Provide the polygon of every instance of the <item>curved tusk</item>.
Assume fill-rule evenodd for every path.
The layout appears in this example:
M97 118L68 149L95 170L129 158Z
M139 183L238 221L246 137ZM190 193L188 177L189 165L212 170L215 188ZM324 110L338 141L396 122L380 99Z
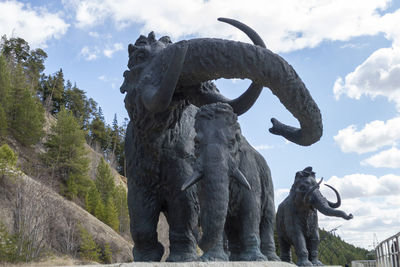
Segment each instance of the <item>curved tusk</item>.
M341 198L337 190L333 187L327 184L324 185L332 189L335 193L337 198L337 202L335 203L333 203L329 201L327 201L329 206L332 208L336 208L340 207L341 203Z
M262 91L263 85L252 82L248 89L241 95L237 98L232 100L227 100L226 104L227 103L232 107L234 112L238 115L241 115L250 109L257 99ZM250 38L254 45L266 48L266 46L264 42L257 32L245 24L233 19L225 18L220 17L218 20L229 24L237 28L246 34Z
M237 168L233 171L232 175L239 183L240 184L250 190L251 190L251 187L248 181L242 172Z
M183 191L190 187L194 184L201 180L203 178L203 174L202 172L194 171L194 172L190 179L188 180L182 185L181 190L182 191Z
M168 68L163 76L161 84L158 88L151 85L143 90L141 97L144 105L146 109L154 113L165 111L171 103L172 97L179 79L188 48L188 44L186 41L182 41L177 44L176 49L172 55L172 59L168 67Z

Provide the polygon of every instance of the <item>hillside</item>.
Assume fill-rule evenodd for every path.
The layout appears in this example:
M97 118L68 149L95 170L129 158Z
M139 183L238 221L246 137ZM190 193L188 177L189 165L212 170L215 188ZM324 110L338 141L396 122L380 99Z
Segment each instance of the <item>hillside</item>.
M112 262L127 262L132 260L131 251L132 247L132 243L126 240L107 225L103 223L73 202L67 200L49 188L27 176L21 172L18 172L13 175L7 175L1 182L0 191L0 208L2 212L0 219L8 229L13 229L16 225L21 224L22 232L30 235L34 234L38 236L30 241L34 244L38 250L42 244L47 244L42 250L50 249L54 252L76 256L80 248L82 242L81 235L77 234L82 227L87 230L92 237L95 243L103 250L108 243L112 256Z
M320 236L320 243L318 248L319 252L319 260L326 265L338 265L345 266L347 263L350 267L351 261L358 260L371 260L375 259L374 252L362 248L356 247L344 241L338 236L330 232L320 228L319 232ZM278 256L280 253L279 243L277 240L277 235L275 231L275 240L277 252ZM293 262L297 262L297 258L293 248L293 246L291 252Z

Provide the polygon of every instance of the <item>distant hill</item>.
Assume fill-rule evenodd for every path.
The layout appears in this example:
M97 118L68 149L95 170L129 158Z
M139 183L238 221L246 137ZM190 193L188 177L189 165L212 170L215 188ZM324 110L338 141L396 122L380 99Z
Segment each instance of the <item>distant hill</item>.
M339 265L344 266L347 264L351 267L351 261L358 260L374 260L375 258L373 251L369 251L365 249L357 247L346 242L341 239L340 236L335 235L325 230L321 229L319 231L320 236L319 253L319 260L326 265ZM277 236L275 232L275 239L277 250L278 255L280 255L279 241L277 243ZM297 257L292 247L292 261L297 263Z

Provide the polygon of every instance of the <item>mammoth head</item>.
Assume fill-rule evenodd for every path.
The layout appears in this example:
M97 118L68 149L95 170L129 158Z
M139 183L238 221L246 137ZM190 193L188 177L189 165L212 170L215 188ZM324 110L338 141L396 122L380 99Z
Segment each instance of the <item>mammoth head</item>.
M242 172L238 169L239 155L238 151L241 143L241 132L237 117L232 108L229 104L221 103L215 103L201 107L196 116L195 128L196 132L195 140L195 150L196 158L195 171L189 180L188 179L182 187L182 190L185 190L192 185L205 177L206 182L211 182L215 180L215 176L221 177L226 174L234 179L246 188L251 189L249 184ZM226 169L226 173L220 173L214 176L209 175L210 167L213 171L217 170L211 166L217 164L219 170Z
M312 171L312 167L308 167L301 171L297 172L295 177L295 181L291 189L290 193L294 198L295 204L298 209L307 210L314 210L315 208L322 213L327 216L332 216L341 217L347 220L354 218L352 214L347 215L347 214L340 210L336 210L341 204L341 199L339 193L332 186L326 185L332 189L335 193L337 198L337 202L333 203L327 200L321 193L319 189L322 182L323 178L318 182L316 181L315 176L315 172Z
M165 111L171 103L175 91L185 90L185 88L192 88L205 82L221 78L236 78L253 80L251 86L238 98L230 100L218 93L208 94L202 102L207 104L221 102L231 105L235 113L239 115L247 111L255 102L264 86L269 87L285 106L299 121L301 128L296 128L285 125L275 119L271 119L273 126L269 132L282 136L291 141L300 145L310 145L318 141L322 134L322 121L320 111L303 82L292 67L284 59L267 49L263 41L255 31L242 23L231 19L222 18L218 19L232 25L243 31L253 41L254 45L241 42L212 38L199 38L172 43L168 37L163 37L157 40L152 32L147 37L142 36L132 45L128 47L129 57L128 70L124 72L124 82L120 89L122 93L127 93L127 109L134 106L133 102L138 100L131 94L138 95L145 109L154 113Z

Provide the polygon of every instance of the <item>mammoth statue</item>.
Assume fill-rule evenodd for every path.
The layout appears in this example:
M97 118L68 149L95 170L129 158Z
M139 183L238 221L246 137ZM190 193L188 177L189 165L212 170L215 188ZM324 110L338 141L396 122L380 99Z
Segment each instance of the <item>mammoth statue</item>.
M202 257L203 260L227 260L227 255L223 248L224 231L228 240L228 247L230 254L229 260L234 261L279 260L275 253L275 245L273 237L274 229L273 225L275 216L274 193L270 170L265 160L247 141L242 135L236 115L229 104L220 103L202 106L196 116L195 128L197 134L195 138L197 160L195 164L193 176L182 186L183 190L198 182L198 191L201 214L199 219L203 234L199 244L200 248L205 252Z
M170 227L170 254L166 261L190 261L197 258L195 232L199 211L196 186L181 192L181 186L192 173L194 161L195 114L200 106L218 102L227 103L232 106L234 112L239 115L245 112L253 105L264 86L269 87L285 106L300 122L300 129L284 125L276 119L272 119L273 126L270 131L300 145L310 145L318 140L322 134L322 124L320 112L305 86L292 67L283 59L265 48L264 42L252 29L237 21L228 19L219 19L241 29L253 41L254 45L235 41L207 38L194 39L172 43L169 37L165 36L157 40L154 33L139 37L135 43L128 46L129 59L128 70L124 72L124 81L121 87L121 92L126 93L125 104L130 120L127 128L125 144L128 184L128 203L131 222L131 234L134 242L133 255L135 261L160 261L164 250L157 238L156 226L160 212L164 212ZM219 78L247 78L254 81L241 96L232 100L225 98L210 81Z
M336 209L341 205L341 201L339 193L332 187L326 184L329 187L335 192L337 198L337 202L333 203L329 201L320 193L319 189L322 179L317 183L314 172L310 166L301 171L297 172L295 177L295 181L291 189L288 197L279 205L276 217L276 227L281 253L281 260L291 262L290 247L293 244L298 260L297 265L302 266L319 265L323 265L318 259L318 249L319 239L317 210L327 216L331 216L340 217L344 219L349 220L353 218L352 214L347 215L345 212Z

